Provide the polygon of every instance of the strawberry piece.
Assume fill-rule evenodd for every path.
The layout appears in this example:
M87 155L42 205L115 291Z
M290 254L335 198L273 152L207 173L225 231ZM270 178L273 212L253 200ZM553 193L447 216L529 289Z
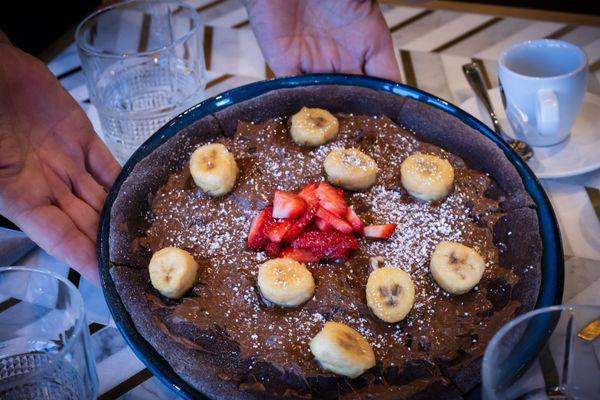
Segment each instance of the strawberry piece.
M283 258L291 258L299 262L305 263L310 262L319 262L320 258L309 250L301 248L295 248L289 247L284 249L280 252L279 256Z
M319 202L322 207L336 216L342 218L345 216L347 209L347 205L344 199L343 195L343 191L335 188L329 184L325 182L320 182L317 188L316 193L319 199Z
M310 206L317 204L318 204L319 200L319 198L316 193L316 192L318 185L315 183L309 183L297 194Z
M264 232L268 239L272 242L282 242L284 237L290 228L293 224L293 221L289 220L280 220L273 223L266 227Z
M322 207L318 209L318 210L316 215L320 218L324 220L331 225L335 229L343 233L349 233L353 232L352 226L342 219L337 217L332 213Z
M301 197L293 193L276 190L274 195L273 208L273 218L297 218L304 214L307 208L306 203Z
M267 256L274 258L278 257L280 253L281 247L281 243L277 242L272 242L267 245L265 249Z
M315 222L315 225L322 231L330 231L334 230L334 227L329 223L323 219L321 218L317 218Z
M384 225L368 225L364 227L363 231L364 237L384 239L390 238L393 234L398 224L386 224Z
M256 251L260 251L269 243L269 239L267 237L265 233L265 229L274 222L272 214L272 207L268 207L263 210L253 219L248 236L247 245L250 250Z
M347 256L350 250L358 248L359 244L355 236L351 234L346 234L335 231L328 232L318 231L309 231L304 233L292 243L292 247L296 249L308 249L320 258L330 259L335 258L343 258L339 255Z
M308 210L303 216L295 221L288 230L283 238L283 242L291 242L298 237L305 231L307 226L313 219L319 207L320 206L316 205L308 209Z
M365 224L355 212L352 207L348 207L348 210L346 214L345 218L350 224L353 228L355 232L356 232L362 235Z

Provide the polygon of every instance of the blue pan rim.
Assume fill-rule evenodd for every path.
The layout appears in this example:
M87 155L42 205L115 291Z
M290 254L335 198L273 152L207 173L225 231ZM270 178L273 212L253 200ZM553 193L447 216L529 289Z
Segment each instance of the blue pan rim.
M335 85L358 86L413 99L440 109L455 117L493 141L504 153L517 170L523 181L525 188L536 204L543 249L542 256L542 280L535 309L561 303L564 283L564 261L561 237L556 217L551 204L539 181L532 171L508 145L480 121L456 106L427 92L402 84L379 78L344 74L310 74L256 82L235 88L205 100L190 108L174 118L149 138L127 161L108 194L101 216L97 240L97 250L102 288L110 311L118 329L134 353L159 380L178 395L185 399L206 399L206 395L202 394L186 382L172 369L168 363L137 331L135 326L117 292L109 272L109 245L110 211L122 185L138 162L167 140L192 123L208 115L240 102L245 101L274 90L319 85ZM479 385L466 394L466 398L479 398L480 389Z

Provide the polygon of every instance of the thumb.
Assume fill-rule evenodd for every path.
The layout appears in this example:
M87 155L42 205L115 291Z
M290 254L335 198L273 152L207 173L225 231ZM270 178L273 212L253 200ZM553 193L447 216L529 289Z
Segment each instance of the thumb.
M394 54L393 49L386 46L386 48L379 51L367 59L365 65L365 73L368 75L382 78L397 82L401 82L401 77L398 64Z

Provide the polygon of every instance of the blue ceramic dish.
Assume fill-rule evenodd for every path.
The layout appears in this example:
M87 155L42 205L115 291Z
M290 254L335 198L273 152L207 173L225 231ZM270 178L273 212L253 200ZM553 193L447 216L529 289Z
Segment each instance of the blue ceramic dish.
M202 118L237 103L251 99L274 90L315 85L346 85L363 87L386 93L407 97L427 104L449 113L491 140L503 151L520 175L527 191L536 204L543 248L542 261L542 280L536 307L538 308L561 303L564 278L563 254L560 235L556 218L550 203L538 180L530 169L506 143L497 137L481 122L452 104L425 92L408 86L377 78L350 75L328 74L313 74L259 82L236 88L204 101L177 116L148 139L132 156L125 165L108 196L102 213L98 236L98 252L101 280L107 303L116 324L126 341L138 357L156 377L180 396L187 399L206 397L188 384L176 374L166 361L137 331L116 290L109 272L109 244L110 210L122 185L136 164L164 142L175 135L181 130ZM472 398L480 398L478 387L466 396ZM540 338L530 337L532 342L529 347L536 348Z

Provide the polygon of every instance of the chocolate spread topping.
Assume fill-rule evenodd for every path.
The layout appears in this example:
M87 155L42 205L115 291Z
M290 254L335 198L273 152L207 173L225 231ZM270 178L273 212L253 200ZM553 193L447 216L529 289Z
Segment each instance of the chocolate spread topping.
M519 304L513 300L497 310L487 290L492 286L496 292L503 283L514 284L518 279L508 266L499 266L498 248L492 242L492 226L503 214L499 206L505 195L488 175L468 167L462 159L440 148L420 141L386 117L339 115L340 133L334 142L315 148L298 146L290 139L287 119L281 118L259 124L239 123L235 137L217 139L234 154L240 171L234 191L225 197L211 198L194 185L187 167L171 176L152 198L147 236L139 239L139 243L154 252L166 246L176 246L190 251L200 265L199 283L179 301L165 301L153 296L149 299L156 307L166 310L172 323L187 323L209 330L217 328L239 347L240 358L269 363L307 377L329 375L318 366L309 350L309 342L328 320L345 323L360 332L373 347L382 375L420 360L432 364L441 359L452 359L461 354L481 355L494 332L512 317ZM285 309L267 304L261 297L256 284L258 266L268 258L264 254L246 250L246 240L252 218L272 200L274 190L298 191L309 182L325 180L322 163L332 148L355 147L373 158L379 166L378 182L370 190L357 193L347 192L347 201L367 224L398 223L396 231L390 240L360 239L360 247L345 261L308 264L317 285L314 297L301 306ZM405 320L391 325L380 320L366 306L365 287L370 268L369 257L383 256L386 264L408 271L414 281L416 293L414 306ZM438 287L429 273L429 258L437 243L443 240L459 242L477 250L486 262L487 268L479 285L465 295L451 296ZM455 188L445 200L428 203L412 199L400 184L400 162L415 152L430 153L449 160L455 170ZM178 343L195 348L194 338L174 338ZM407 384L391 374L386 385ZM412 382L415 391L424 384L418 375ZM440 375L439 369L432 367L429 374ZM379 389L371 388L363 389L375 394Z

